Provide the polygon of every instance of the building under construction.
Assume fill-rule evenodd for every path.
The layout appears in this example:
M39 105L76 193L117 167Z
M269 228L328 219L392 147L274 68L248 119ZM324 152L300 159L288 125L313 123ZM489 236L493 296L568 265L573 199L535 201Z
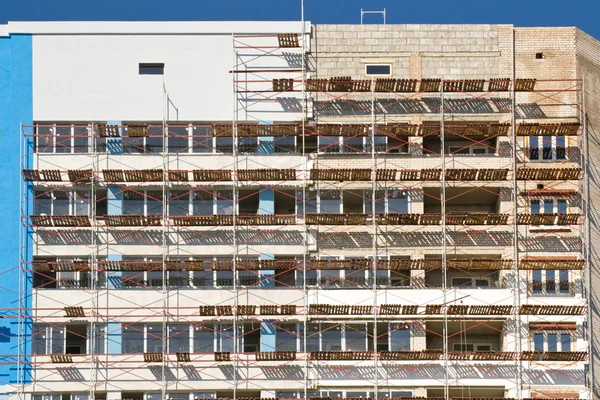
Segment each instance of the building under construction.
M511 25L314 25L304 22L30 22L0 24L0 115L2 255L0 294L0 400L126 400L398 398L457 399L600 398L595 383L593 321L599 276L600 140L594 129L600 125L600 43L576 28L516 28Z

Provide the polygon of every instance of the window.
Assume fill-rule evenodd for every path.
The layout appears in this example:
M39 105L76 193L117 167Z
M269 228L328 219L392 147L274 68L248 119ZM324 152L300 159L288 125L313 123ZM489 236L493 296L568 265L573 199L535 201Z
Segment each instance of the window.
M32 348L33 354L37 354L41 355L48 354L65 354L65 340L66 328L63 326L53 326L42 324L34 324L32 330Z
M411 331L405 324L389 323L389 350L394 351L407 351L411 350Z
M530 201L530 208L531 214L537 214L544 213L553 214L551 213L560 214L568 214L568 203L566 199L536 199Z
M78 191L68 192L57 190L50 191L48 190L36 190L34 194L34 215L39 215L43 214L50 215L69 215L86 216L90 215L91 206L90 205L90 191Z
M566 153L567 143L567 138L563 136L531 136L529 139L529 157L530 161L558 161L567 159Z
M124 190L123 194L122 209L122 213L125 215L162 215L163 210L162 209L163 205L162 200L163 196L162 191L156 191L138 189L134 190Z
M533 343L534 351L545 352L570 352L572 348L572 334L567 332L558 332L551 331L547 332L533 333Z
M215 339L215 332L214 327L210 326L205 327L203 326L195 326L193 333L193 352L198 353L209 353L214 351Z
M163 339L164 337L163 332L163 328L162 324L146 324L146 352L163 352Z
M491 351L491 345L487 344L483 344L463 343L454 343L452 349L453 347L453 351L458 352L464 352L485 351Z
M107 329L106 325L102 324L95 324L92 329L92 325L88 326L88 331L87 338L93 338L94 350L94 354L105 354L107 335ZM90 347L92 343L90 339L90 343L88 347Z
M190 352L190 326L186 324L169 324L168 329L168 353L186 352Z
M213 153L213 143L212 128L209 126L192 126L192 153Z
M297 324L278 324L276 327L276 351L297 351L299 348L298 344L299 338L297 331Z
M168 145L168 151L171 153L187 153L189 146L189 134L187 125L168 125L167 129Z
M163 75L164 73L164 63L139 63L139 74L142 75Z
M531 274L531 289L533 295L544 295L548 296L553 295L571 295L570 284L569 270L534 270Z
M409 213L409 199L407 191L400 189L389 189L385 190L379 190L375 192L375 213ZM372 193L369 189L364 192L365 205L364 212L368 214L372 214Z
M463 145L449 146L449 151L450 155L484 155L488 153L488 148L485 146L477 146L466 144Z
M40 153L71 154L77 154L88 153L90 150L90 130L88 125L74 124L49 124L47 125L36 125L36 152Z
M451 280L451 284L453 288L466 289L477 288L481 289L482 288L490 288L490 279L486 277L453 277Z
M367 338L368 338L367 324L361 323L363 324L346 324L344 327L345 350L358 351L366 351L368 346Z
M122 331L122 354L143 353L144 351L144 324L134 324L132 325L123 326Z
M392 69L391 64L365 64L365 75L368 76L391 76L392 72Z

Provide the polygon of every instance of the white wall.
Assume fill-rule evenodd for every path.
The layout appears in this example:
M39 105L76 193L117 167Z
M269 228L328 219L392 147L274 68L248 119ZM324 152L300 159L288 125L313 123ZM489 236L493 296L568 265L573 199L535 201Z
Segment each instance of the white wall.
M105 31L61 35L53 34L33 35L33 51L34 121L102 121L109 120L138 121L159 121L163 119L163 80L172 102L169 112L170 120L231 120L233 115L232 70L234 59L232 33L217 26L209 29L199 28L195 34L193 29L171 34L160 28L161 34L138 33L133 22L132 33L117 33L125 29L106 25ZM301 31L301 23L257 23L241 23L239 28L251 33L270 32L288 33ZM266 114L260 118L267 120L289 120L291 116L277 101L264 102ZM158 75L138 75L138 63L165 63L165 77ZM290 62L283 57L264 57L264 67L285 68ZM277 38L273 35L262 41L264 45L277 46ZM173 32L177 32L179 23L173 23ZM241 79L257 79L250 75ZM283 49L292 51L300 49Z

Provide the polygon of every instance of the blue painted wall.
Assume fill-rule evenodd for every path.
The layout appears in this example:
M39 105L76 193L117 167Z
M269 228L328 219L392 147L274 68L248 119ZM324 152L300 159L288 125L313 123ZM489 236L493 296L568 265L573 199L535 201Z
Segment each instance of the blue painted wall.
M17 318L19 302L20 237L24 239L23 259L27 262L32 260L31 233L20 229L21 205L25 215L31 212L32 186L24 184L21 175L20 149L22 140L20 124L31 125L33 121L32 60L32 37L28 35L14 35L6 38L0 38L0 153L2 157L0 172L0 219L2 226L0 241L0 255L2 259L0 293L0 317L0 354L5 355L0 361L5 362L16 361L18 341L18 322ZM18 374L22 374L23 381L27 382L31 380L29 367L19 371L15 365L0 364L0 399L7 397L6 393L15 390L15 386L6 386L18 382ZM26 308L31 308L31 298L32 278L30 272L24 275L22 305ZM26 340L22 348L22 354L31 354L31 320L25 317L23 330ZM25 166L31 166L33 159L33 141L31 137L26 145L25 153L30 155L24 159ZM20 197L20 187L29 195L29 200L22 204ZM25 362L31 360L26 356Z

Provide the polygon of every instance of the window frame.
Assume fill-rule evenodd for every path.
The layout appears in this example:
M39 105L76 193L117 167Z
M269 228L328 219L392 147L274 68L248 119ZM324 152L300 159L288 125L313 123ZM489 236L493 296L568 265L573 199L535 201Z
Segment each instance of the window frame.
M527 159L531 162L552 162L569 161L568 147L569 148L569 136L531 136L527 138ZM564 139L564 158L558 158L557 155L559 147L557 146L557 142L559 137ZM548 141L544 138L550 138L551 158L544 158L544 144ZM532 146L531 139L535 137L537 141L537 146ZM537 149L537 157L532 159L532 150Z
M531 332L530 343L532 351L549 352L564 352L563 347L563 336L569 336L569 350L566 352L573 352L573 349L576 344L576 338L574 332L570 331L565 331L560 330L556 331L537 331ZM549 350L549 335L557 335L557 350ZM535 348L535 338L541 336L543 340L542 344L543 346L543 350L539 350Z
M56 122L50 123L39 123L35 123L35 153L42 155L51 154L56 154L60 155L69 154L89 154L91 150L92 140L96 139L92 134L92 127L90 123L85 124L71 123L60 123ZM58 129L65 129L69 128L69 135L59 136L66 139L69 136L69 142L68 146L57 146L58 142L62 143L62 140L59 141ZM51 146L47 145L46 149L51 149L51 151L39 151L40 146L39 139L41 136L48 137L52 142ZM86 144L84 147L86 151L77 151L77 139L82 139L85 138ZM37 133L39 128L46 128L50 130L50 133L46 134ZM85 129L87 135L77 132L76 134L76 129ZM68 151L57 151L58 148L67 149L68 147Z
M451 278L451 288L456 289L488 289L493 288L492 283L492 278L488 277L470 276L455 276ZM471 280L471 287L466 287L454 284L454 279L460 279ZM476 282L480 280L489 282L487 287L479 287Z
M573 276L570 270L533 270L529 273L530 287L529 292L531 296L552 296L571 297L575 295L574 291L572 289L572 284ZM561 277L562 273L567 275L566 283L567 289L563 292L561 285L561 282L566 281ZM535 276L539 273L539 281L540 289L536 289L535 286L538 281ZM549 281L548 279L548 271L552 271L553 279ZM554 290L548 290L549 282L553 282Z

